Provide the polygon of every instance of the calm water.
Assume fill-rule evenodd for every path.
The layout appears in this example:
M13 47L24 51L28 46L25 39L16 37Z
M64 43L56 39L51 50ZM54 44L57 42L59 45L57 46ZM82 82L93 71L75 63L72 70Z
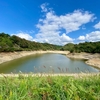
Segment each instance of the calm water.
M14 73L18 73L20 71L24 73L34 72L35 73L44 73L42 72L49 73L72 73L87 72L99 72L99 70L92 67L86 64L85 64L83 60L73 60L68 58L64 55L58 54L35 54L37 55L33 55L21 58L11 61L1 64L0 65L0 73L9 73L13 72Z

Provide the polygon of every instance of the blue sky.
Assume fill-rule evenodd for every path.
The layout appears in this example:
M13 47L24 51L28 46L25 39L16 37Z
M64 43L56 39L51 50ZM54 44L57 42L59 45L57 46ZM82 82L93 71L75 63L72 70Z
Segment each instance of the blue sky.
M45 42L60 45L64 45L68 43L78 43L88 41L94 42L96 41L100 41L100 1L98 0L53 0L0 0L0 33L3 32L7 33L11 35L16 35L22 38L24 38L28 40L40 42Z

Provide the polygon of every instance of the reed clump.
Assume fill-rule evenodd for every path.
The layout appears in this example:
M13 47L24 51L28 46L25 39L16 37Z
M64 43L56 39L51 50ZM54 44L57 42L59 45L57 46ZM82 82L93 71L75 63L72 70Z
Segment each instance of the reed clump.
M57 75L56 76L50 75L45 76L41 74L42 75L38 75L28 74L27 77L20 74L16 77L10 77L6 76L0 77L0 100L100 100L100 74L96 75L92 75L86 76L83 75L82 77L66 76L67 75L63 76Z

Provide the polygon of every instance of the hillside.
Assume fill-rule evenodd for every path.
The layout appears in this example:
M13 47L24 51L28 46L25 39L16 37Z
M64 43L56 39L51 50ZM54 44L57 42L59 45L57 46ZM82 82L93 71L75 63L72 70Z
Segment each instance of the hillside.
M4 33L0 33L0 52L4 52L17 51L25 51L29 50L27 51L32 50L32 51L36 50L34 51L39 50L60 50L61 48L61 46L54 45L52 44L44 43L40 43L32 41L29 41L25 39L23 39L14 35L12 36L9 35Z
M92 53L100 53L100 41L96 42L87 42L76 44L74 44L70 43L63 46L63 50L67 50L71 52L72 53L76 52L77 53L83 52Z
M100 53L100 41L96 42L86 42L77 44L69 43L63 46L54 45L54 44L45 43L41 43L33 41L28 41L30 40L23 39L19 37L14 35L12 36L9 35L4 33L0 33L0 52L4 52L19 51L27 51L31 50L32 51L45 50L43 51L48 50L55 50L70 51L72 53L76 53L74 52L78 53L82 52L93 53Z

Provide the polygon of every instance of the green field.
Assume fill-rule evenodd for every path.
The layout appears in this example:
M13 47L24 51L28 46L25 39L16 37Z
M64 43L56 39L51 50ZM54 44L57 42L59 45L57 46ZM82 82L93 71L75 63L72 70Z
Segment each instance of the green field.
M28 75L28 77L25 77L19 74L19 76L17 77L0 77L0 100L100 100L100 73L99 75L81 76L76 77L72 76L37 76L39 75L32 77L32 75Z

